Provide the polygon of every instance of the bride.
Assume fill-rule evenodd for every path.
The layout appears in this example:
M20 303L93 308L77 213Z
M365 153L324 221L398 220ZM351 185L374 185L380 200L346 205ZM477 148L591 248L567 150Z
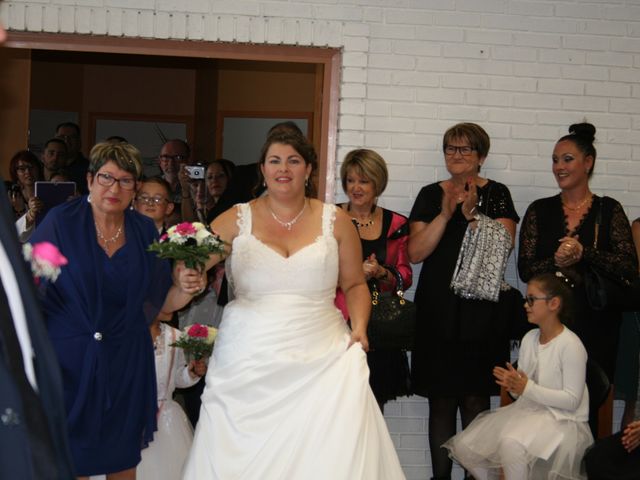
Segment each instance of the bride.
M228 210L212 223L212 227L230 246L227 264L229 279L235 290L235 299L226 306L207 375L200 416L192 448L184 470L183 479L279 479L379 479L392 480L405 478L381 413L369 386L365 352L368 348L366 332L370 309L370 298L361 267L361 247L357 233L349 217L339 209L306 196L316 161L314 149L303 136L277 131L269 137L261 151L260 172L268 195ZM334 305L336 284L345 292L352 323L351 331ZM211 265L220 260L219 256L211 259Z

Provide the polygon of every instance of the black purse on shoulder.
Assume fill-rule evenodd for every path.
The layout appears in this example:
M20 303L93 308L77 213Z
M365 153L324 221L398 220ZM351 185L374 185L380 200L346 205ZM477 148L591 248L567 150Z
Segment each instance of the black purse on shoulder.
M591 309L598 311L607 310L615 310L626 311L637 310L640 306L640 280L637 276L633 281L629 280L617 273L609 272L599 266L589 263L586 267L583 276L583 280L587 301ZM596 216L593 248L597 250L599 229L602 222L602 199L599 199L599 208Z
M403 280L398 270L392 266L385 265L384 267L393 273L396 279L396 290L392 292L381 292L376 281L372 282L372 289L371 298L372 308L367 333L371 350L413 350L416 322L416 307L414 303L404 298Z

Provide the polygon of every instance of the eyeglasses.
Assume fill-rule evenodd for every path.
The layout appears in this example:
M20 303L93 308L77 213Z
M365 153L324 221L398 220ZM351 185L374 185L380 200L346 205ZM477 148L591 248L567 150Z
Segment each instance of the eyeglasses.
M467 156L471 155L473 151L477 151L477 149L473 147L469 146L461 146L447 145L444 149L445 154L452 156L458 151L462 156Z
M549 300L553 298L553 296L540 296L528 295L524 297L527 304L529 307L533 307L535 301L540 300Z
M96 178L99 184L103 186L111 187L116 181L122 189L127 190L133 190L137 184L134 178L128 177L117 179L109 174L105 173L97 173Z
M35 166L31 165L20 165L16 167L16 171L22 173L23 173L28 170L28 171L32 171L35 170Z
M167 199L159 196L150 197L145 195L146 196L138 196L136 199L137 202L151 206L155 205L159 205L164 202L165 202L169 203Z
M182 162L186 160L188 156L184 155L170 155L162 154L164 155L159 155L159 159L163 161L171 161Z

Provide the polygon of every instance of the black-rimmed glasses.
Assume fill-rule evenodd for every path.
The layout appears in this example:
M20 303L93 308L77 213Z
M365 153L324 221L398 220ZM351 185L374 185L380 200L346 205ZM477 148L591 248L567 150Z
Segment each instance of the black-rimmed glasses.
M540 296L528 295L524 297L527 304L529 307L533 307L535 301L540 300L549 300L553 298L552 296Z
M470 146L461 146L447 145L444 149L444 154L452 156L458 151L462 156L467 156L471 155L473 151L476 151L476 149Z
M16 167L16 171L22 173L28 171L33 171L37 168L35 166L31 165L20 165Z
M165 198L158 196L151 197L147 196L139 196L136 198L136 202L137 202L151 206L155 205L159 205L162 203L168 202L169 201Z
M108 187L112 186L116 181L122 189L127 190L134 190L136 183L135 179L130 177L126 177L118 179L107 173L97 173L96 176L97 181L100 185Z

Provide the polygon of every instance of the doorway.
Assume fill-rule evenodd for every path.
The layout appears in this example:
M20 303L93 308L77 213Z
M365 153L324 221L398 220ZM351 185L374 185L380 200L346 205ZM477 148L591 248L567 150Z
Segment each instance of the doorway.
M209 42L133 39L91 36L39 34L11 32L8 43L21 58L27 58L29 80L17 83L19 88L28 89L27 117L34 112L77 112L82 131L83 145L89 146L120 122L129 126L128 132L150 128L159 141L163 135L163 125L184 126L187 139L203 159L213 158L225 150L224 120L229 117L254 119L283 118L304 119L308 136L317 149L319 162L318 190L321 198L331 202L334 189L340 54L337 49L262 45L240 45ZM7 168L7 148L18 150L0 137L4 172ZM20 141L38 146L32 127L30 139L27 130ZM238 159L238 163L251 163L246 159Z

